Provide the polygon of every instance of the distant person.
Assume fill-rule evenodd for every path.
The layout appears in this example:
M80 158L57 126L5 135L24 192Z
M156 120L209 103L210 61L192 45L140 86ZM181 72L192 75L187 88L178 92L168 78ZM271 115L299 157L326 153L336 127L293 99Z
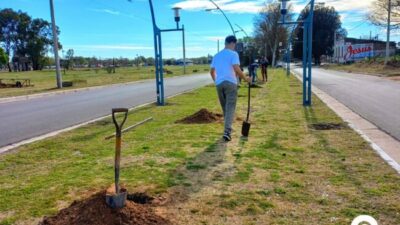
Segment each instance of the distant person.
M249 76L251 77L253 85L256 82L257 78L257 69L259 66L259 65L256 61L252 63L248 66Z
M240 62L238 53L234 51L236 46L237 40L235 36L228 36L225 40L225 48L214 56L211 64L211 68L210 72L211 76L215 83L220 103L223 111L224 117L224 130L223 139L226 141L231 141L232 124L235 116L235 112L237 99L237 76L246 81L251 83L251 79L245 76L240 67Z
M261 63L261 65L262 81L265 82L269 81L268 80L268 75L267 71L268 65L269 63L267 58L265 57L264 56L261 60L260 65Z

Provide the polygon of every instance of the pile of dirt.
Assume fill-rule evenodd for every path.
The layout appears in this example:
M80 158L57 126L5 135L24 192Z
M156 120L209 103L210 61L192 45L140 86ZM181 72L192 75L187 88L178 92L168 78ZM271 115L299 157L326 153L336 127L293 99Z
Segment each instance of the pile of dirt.
M347 127L344 124L340 123L315 123L310 125L310 128L316 130L339 130Z
M204 108L200 110L192 115L191 115L180 120L176 121L176 123L193 124L201 124L217 122L222 121L223 117L223 115L221 114L211 112Z
M121 224L128 225L141 225L170 224L170 222L164 218L155 214L153 209L150 206L138 204L132 201L126 201L126 206L121 209L112 209L105 204L105 191L93 195L86 200L73 202L69 207L62 210L56 215L52 217L46 217L38 224L42 225L113 225Z

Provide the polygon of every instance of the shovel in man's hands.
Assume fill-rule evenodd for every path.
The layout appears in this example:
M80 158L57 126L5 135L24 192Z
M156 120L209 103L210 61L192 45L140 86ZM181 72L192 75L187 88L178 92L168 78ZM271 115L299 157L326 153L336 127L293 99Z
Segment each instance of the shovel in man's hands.
M243 122L242 127L242 136L247 137L248 137L251 125L249 121L250 111L250 96L251 84L251 80L248 85L248 105L246 121Z

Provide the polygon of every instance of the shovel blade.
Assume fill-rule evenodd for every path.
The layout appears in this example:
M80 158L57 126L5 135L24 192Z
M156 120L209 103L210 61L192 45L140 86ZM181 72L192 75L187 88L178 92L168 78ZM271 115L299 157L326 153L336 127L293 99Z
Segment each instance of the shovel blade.
M247 137L248 137L251 125L249 122L244 121L242 125L242 136Z
M127 191L126 189L122 189L118 192L120 193L106 193L106 204L110 207L114 209L124 208L125 204L127 197Z

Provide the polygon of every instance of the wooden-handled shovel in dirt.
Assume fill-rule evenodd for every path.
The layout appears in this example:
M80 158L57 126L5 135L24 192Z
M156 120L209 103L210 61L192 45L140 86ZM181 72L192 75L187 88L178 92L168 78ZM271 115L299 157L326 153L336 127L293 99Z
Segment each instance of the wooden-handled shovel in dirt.
M248 103L247 114L246 121L243 121L242 128L242 136L247 137L248 137L250 129L251 124L250 124L249 120L250 112L250 97L251 83L249 83L248 86Z
M107 193L106 198L106 203L112 208L120 208L124 207L127 196L127 191L122 189L120 189L119 184L120 162L121 154L121 139L122 133L121 131L124 124L127 118L128 113L128 109L126 108L115 108L113 109L112 110L112 118L115 125L116 130L115 157L115 167L114 165L115 173L115 193ZM122 120L119 124L116 118L116 113L124 113L124 115Z

